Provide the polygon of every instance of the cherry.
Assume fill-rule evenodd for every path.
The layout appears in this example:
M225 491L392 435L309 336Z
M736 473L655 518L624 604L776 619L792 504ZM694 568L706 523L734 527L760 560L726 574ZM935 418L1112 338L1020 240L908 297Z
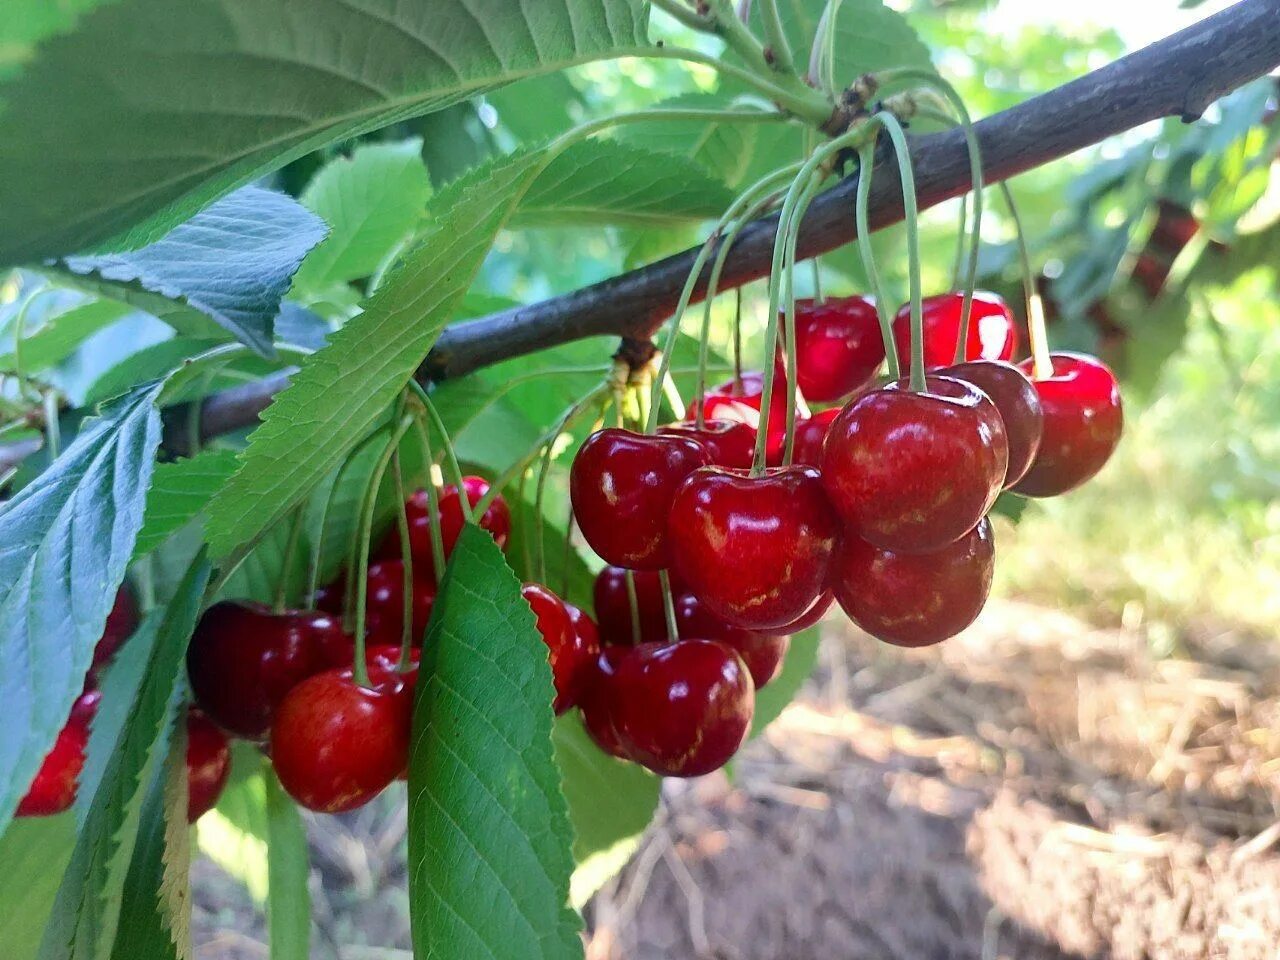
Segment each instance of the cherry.
M575 624L568 606L547 587L535 583L527 583L522 588L522 595L529 604L535 616L537 628L548 648L555 690L553 709L558 716L575 704L585 672L599 651L598 634L593 629L585 632Z
M834 601L834 592L829 588L821 593L806 612L796 619L775 629L776 633L789 635L797 633L816 625L824 616Z
M585 539L606 562L633 569L654 570L668 566L667 518L676 489L689 473L710 463L709 452L699 441L676 435L643 435L612 427L596 432L582 444L571 467L570 490L575 516Z
M630 757L660 775L686 777L704 775L724 765L742 745L749 731L754 710L754 689L749 672L732 648L715 641L692 639L670 644L645 644L625 650L610 684L616 695L609 712L618 744Z
M421 489L412 494L405 505L414 568L427 578L434 578L434 558L431 537L431 516L430 501L427 491ZM439 492L439 512L442 542L446 559L450 556L465 522L461 504L461 494L456 484L447 484ZM511 517L508 504L499 494L490 502L483 515L475 519L479 526L490 533L499 547L505 548L511 532ZM462 483L469 503L473 508L490 489L489 481L480 476L463 476ZM391 529L377 553L379 559L398 560L402 557L398 524Z
M284 788L298 803L314 811L334 813L352 810L372 800L405 769L409 758L412 703L409 685L397 674L379 670L371 671L372 687L360 687L349 669L323 671L301 682L281 701L271 728L270 751L272 762Z
M1000 490L1007 469L1008 446L1003 423L991 400L972 384L939 376L928 376L925 392L911 392L903 380L865 394L844 408L830 428L825 449L821 477L831 501L853 533L882 548L906 552L926 552L953 542L972 529L990 508Z
M797 379L799 388L808 401L833 402L867 385L885 358L885 350L874 299L864 296L853 296L846 298L831 298L824 301L800 300L796 302L795 327Z
M140 616L137 602L127 585L122 585L118 590L112 607L105 621L103 632L94 649L90 674L96 681L96 676L111 660L119 649L138 627Z
M815 414L811 417L797 424L793 458L795 463L817 467L821 466L823 450L830 425L840 412L840 408L833 408Z
M605 645L632 645L638 642L663 640L668 637L660 578L656 571L633 571L641 635L638 640L634 635L625 569L611 565L602 569L596 578L593 591L595 609L602 641Z
M743 371L739 382L730 380L711 389L704 399L704 419L722 419L743 422L757 432L762 418L762 400L764 377L763 371ZM787 406L787 378L782 364L776 364L771 396L766 453L770 466L781 462L784 447ZM797 391L797 421L808 416L802 393ZM691 405L686 412L685 420L694 420L697 405Z
M681 637L699 638L721 642L735 651L749 670L755 687L759 689L776 677L790 644L789 636L783 635L772 635L736 626L712 614L695 595L686 592L675 601L677 624Z
M1054 375L1049 379L1032 381L1044 410L1043 439L1035 459L1027 473L1013 488L1016 493L1031 497L1055 496L1073 489L1092 477L1104 466L1118 444L1123 425L1123 412L1118 384L1112 371L1096 358L1074 353L1055 353L1052 357ZM1033 366L1030 359L1021 365L1029 374Z
M229 744L226 736L211 720L198 710L192 708L186 716L187 739L186 760L188 791L187 823L193 823L215 806L228 780L231 763Z
M1025 475L1032 463L1039 448L1043 431L1043 411L1035 388L1027 376L1013 364L995 360L979 360L951 366L940 371L941 375L971 383L987 394L999 412L1006 431L1009 453L1009 461L1002 487L1009 488Z
M705 603L709 611L731 623L753 629L768 629L789 623L807 611L824 588L830 560L839 532L839 520L826 500L817 469L795 465L788 468L774 468L757 477L725 468L704 468L691 475L680 488L670 509L669 530L675 567L687 587Z
M1017 341L1015 321L1012 312L1000 296L986 291L974 291L965 356L966 360L989 359L1010 360L1015 352ZM927 369L949 366L954 362L960 333L963 297L963 292L952 292L923 299L924 361ZM904 373L910 369L911 341L910 304L904 304L893 319L893 331L899 363Z
M234 734L249 739L260 739L267 734L275 707L298 683L325 668L339 650L347 649L350 642L337 619L320 612L295 610L274 613L267 605L231 599L217 603L204 612L186 652L188 672L195 701L214 722Z
M934 552L910 554L882 550L858 538L847 536L839 549L833 574L836 596L845 613L860 627L880 640L899 646L916 647L937 643L960 632L978 616L990 592L994 563L994 548L990 521L985 519L958 540Z
M580 706L584 728L592 740L608 755L621 759L630 759L619 741L613 725L612 708L618 697L618 692L614 684L614 678L618 665L629 652L629 647L603 647L585 674Z
M45 758L15 812L18 817L47 816L63 812L70 808L75 799L79 776L83 767L91 722L101 698L101 692L96 690L84 693L74 702L67 722L59 733L52 748Z
M700 441L707 450L714 465L745 468L750 467L753 461L756 439L755 412L751 411L752 424L739 419L705 419L701 430L692 422L683 421L659 427L658 433L685 436Z
M400 646L404 617L404 568L402 560L384 560L369 565L367 575L366 606L366 635L368 642ZM422 645L437 593L436 581L429 570L421 576L416 561L413 571L411 641L416 647Z

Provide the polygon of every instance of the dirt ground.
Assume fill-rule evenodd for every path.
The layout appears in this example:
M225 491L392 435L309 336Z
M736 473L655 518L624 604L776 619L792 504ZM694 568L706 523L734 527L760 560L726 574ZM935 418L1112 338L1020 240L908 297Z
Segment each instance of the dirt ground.
M1094 629L1064 614L1015 603L994 603L967 634L930 651L899 651L829 626L818 672L802 695L739 760L732 783L722 775L665 785L662 813L629 866L587 908L589 960L820 960L1084 960L1280 960L1280 645L1226 632L1197 631L1173 659L1154 660L1137 633ZM408 928L402 859L403 811L388 801L348 818L312 822L317 956L339 960L407 960ZM205 860L196 865L195 927L199 960L266 957L264 924L237 884Z

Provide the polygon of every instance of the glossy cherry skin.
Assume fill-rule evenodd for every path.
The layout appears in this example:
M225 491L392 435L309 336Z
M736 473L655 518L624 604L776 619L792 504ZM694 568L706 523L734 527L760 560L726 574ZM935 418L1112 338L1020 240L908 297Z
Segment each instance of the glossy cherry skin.
M700 441L708 451L712 465L749 468L753 460L756 440L756 427L739 419L704 419L703 427L699 428L692 421L683 421L659 427L658 433L684 436Z
M571 467L570 490L575 517L584 538L606 562L636 570L655 570L668 566L667 519L675 492L690 473L711 462L707 449L697 440L675 435L643 435L620 429L605 429L592 434L581 446Z
M611 565L602 569L596 578L593 591L594 605L602 643L606 645L633 645L638 642L665 640L667 631L660 578L657 571L633 571L639 617L640 635L637 639L634 634L625 569Z
M1017 344L1016 326L1012 312L1000 296L986 291L974 291L969 330L964 360L991 359L1009 360L1013 357ZM923 299L924 358L927 369L945 367L955 362L961 324L963 292L952 292ZM911 345L910 303L900 308L893 321L893 332L900 366L904 377L910 369Z
M686 593L675 600L677 626L681 637L715 640L733 649L743 661L752 677L754 686L759 689L776 677L790 644L789 636L758 632L733 625L711 613L695 595Z
M688 589L706 604L708 611L731 623L756 630L767 630L789 623L805 613L825 587L829 564L839 535L839 519L827 501L817 470L807 466L771 469L759 477L720 468L705 468L688 477L672 504L669 526L675 568Z
M824 301L800 300L796 302L795 326L797 379L800 390L807 400L824 403L838 400L868 385L885 358L885 350L874 300L863 295L844 298L831 298Z
M271 729L270 752L272 763L286 791L300 804L317 812L336 813L352 810L372 800L406 768L409 756L412 702L409 685L398 674L371 670L372 687L365 688L356 683L350 670L329 670L309 678L294 688L279 706Z
M113 605L105 621L103 633L94 648L91 672L95 677L111 660L117 651L138 627L140 617L137 602L128 586L123 584L118 590Z
M606 646L599 653L587 671L584 679L580 707L584 728L593 741L607 754L619 759L630 759L619 741L613 725L613 706L619 695L614 683L614 676L620 663L627 655L631 648L616 646L610 647Z
M415 574L430 579L434 578L434 557L431 540L431 512L428 491L420 490L413 493L405 505ZM450 556L465 522L462 509L460 493L457 484L446 484L438 494L442 543L445 559ZM491 534L499 547L505 548L511 532L511 518L509 506L499 494L491 502L481 516L476 518L478 525ZM463 486L469 503L473 508L490 489L489 481L480 476L463 476ZM381 559L401 559L401 550L397 523L391 529L376 555Z
M222 601L205 610L188 647L187 665L192 691L197 704L217 724L233 734L248 739L261 739L268 732L275 707L301 681L327 667L335 649L343 649L349 642L337 618L319 612L293 610L275 614L268 606L254 602Z
M721 419L743 422L757 432L762 418L763 370L743 371L739 384L732 379L711 389L704 399L704 418L709 419ZM781 462L785 437L788 381L783 366L776 363L770 400L766 454L769 464L775 465ZM797 422L808 415L802 392L797 391ZM694 420L697 407L692 404L686 412L685 420ZM749 462L741 465L745 467L750 466Z
M906 552L926 552L955 541L974 527L990 508L999 492L1007 470L1008 446L1003 422L990 399L971 383L930 375L924 393L911 392L903 380L863 395L846 407L829 428L821 474L828 496L851 532L882 548Z
M52 748L45 758L15 812L17 817L47 816L64 812L74 803L79 777L84 764L90 725L101 698L100 691L91 691L82 694L74 703L67 722L59 733Z
M1052 354L1054 374L1052 378L1032 382L1039 396L1044 414L1043 438L1035 459L1027 473L1013 488L1016 493L1031 497L1056 496L1075 488L1096 475L1113 453L1119 441L1123 426L1123 409L1117 380L1111 370L1096 358L1072 353ZM1030 375L1033 363L1028 359L1021 368Z
M792 621L777 628L775 633L791 635L812 627L822 620L834 601L834 592L829 588L820 594L804 614Z
M811 417L797 424L793 458L793 462L821 468L823 450L830 425L840 413L840 408L833 408L815 414Z
M742 745L749 731L754 711L755 693L751 677L738 655L724 643L690 638L673 644L647 644L627 649L616 669L612 685L617 694L610 712L617 741L628 756L661 776L691 777L706 774L724 765Z
M1023 477L1032 464L1040 445L1044 426L1043 410L1035 388L1027 376L1015 366L1004 361L980 360L951 366L939 371L940 375L972 383L987 394L1000 414L1005 427L1009 453L1005 479L1002 486L1007 489Z
M369 643L397 645L401 642L404 619L404 568L402 560L383 560L369 565L367 575L366 606L366 636ZM437 586L429 569L420 573L416 563L413 570L411 642L419 647L423 642L437 593Z
M994 547L990 522L985 517L974 529L955 542L931 553L905 554L880 549L856 537L846 537L838 551L833 578L837 599L848 616L862 629L884 642L907 647L928 646L953 636L972 623L984 605L990 590L994 566Z
M215 806L227 782L230 773L231 759L228 739L221 729L199 711L194 709L188 712L186 721L187 733L186 761L188 790L188 823L193 823Z
M555 689L553 708L557 715L562 714L576 703L578 692L586 671L598 652L598 635L594 630L585 632L575 623L567 605L549 589L539 584L527 583L522 588L522 595L534 613L537 627L547 648Z

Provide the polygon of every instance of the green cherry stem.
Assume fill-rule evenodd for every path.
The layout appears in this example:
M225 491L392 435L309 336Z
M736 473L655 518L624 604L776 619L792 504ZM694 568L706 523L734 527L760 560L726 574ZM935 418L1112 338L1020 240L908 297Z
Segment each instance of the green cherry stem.
M663 595L664 609L670 643L680 640L675 610L673 594L668 570L664 568L659 570L659 577Z
M878 268L872 244L868 216L869 196L873 178L875 145L874 140L869 140L859 148L859 167L855 206L855 226L859 252L873 295L886 356L886 362L890 380L896 381L901 375L888 303L882 278Z
M641 623L638 605L638 598L633 571L626 569L624 576L629 603L632 637L633 645L639 645L642 641Z
M416 380L410 379L408 383L412 393L419 400L433 427L439 435L444 452L444 457L450 473L450 478L457 486L460 494L459 503L465 523L475 523L474 511L465 492L464 475L449 436L447 428L428 394Z
M794 59L784 28L778 5L777 0L758 0L758 8L760 12L767 60L777 73L794 74Z
M46 443L51 460L56 459L61 451L61 436L59 418L59 403L56 391L49 389L42 392L42 403L45 429Z
M783 465L791 466L794 454L796 417L798 404L798 365L796 335L796 299L794 285L799 229L800 224L811 202L821 188L824 177L819 173L815 173L800 196L795 212L789 222L786 240L786 265L783 278L786 285L786 294L784 301L785 352L788 395Z
M446 560L441 527L441 514L439 506L439 490L432 472L435 467L435 460L430 437L430 431L422 415L414 417L415 426L427 471L425 487L428 499L429 531L432 554L434 579L438 588L442 581Z
M403 672L409 668L413 635L412 630L414 603L414 577L407 509L407 500L400 453L398 445L392 457L391 465L397 504L396 519L399 538L402 567L402 623L401 646L398 669ZM438 514L433 514L433 526L438 527ZM419 422L415 416L415 424Z
M1002 181L999 185L1015 229L1015 235L1021 263L1022 276L1027 306L1028 335L1032 357L1032 380L1043 380L1053 378L1053 365L1046 334L1043 301L1037 289L1024 229L1012 192L1007 183Z
M304 524L306 506L305 501L295 509L291 518L286 546L282 557L281 570L273 604L273 612L279 614L285 609L293 563L298 549Z

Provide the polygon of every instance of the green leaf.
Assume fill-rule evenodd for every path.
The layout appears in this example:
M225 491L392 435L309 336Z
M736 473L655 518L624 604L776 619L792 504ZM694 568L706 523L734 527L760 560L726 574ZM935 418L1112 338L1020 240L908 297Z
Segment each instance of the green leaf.
M792 636L790 647L779 675L765 687L757 692L755 710L750 736L758 736L793 700L816 666L820 635L819 627L812 627Z
M209 318L262 355L272 354L273 320L304 256L325 237L326 225L291 197L254 187L245 187L209 206L150 245L128 252L65 258L64 268L96 292L125 301L177 326L190 313Z
M268 848L269 897L267 906L272 960L306 960L310 955L310 899L308 887L309 864L306 834L297 806L284 790L273 773L268 769L264 771Z
M147 498L143 526L137 537L135 556L144 556L201 513L215 494L233 474L237 464L235 451L210 449L192 458L156 465Z
M153 385L127 395L97 418L85 421L76 438L41 476L0 507L0 664L0 816L2 830L60 730L78 693L142 524L145 498L160 437L160 421L154 405L159 386Z
M590 140L574 144L554 159L532 184L512 219L514 226L590 226L616 224L653 227L718 216L734 198L728 188L693 160L616 141Z
M441 218L367 303L365 311L331 336L328 346L312 355L264 413L261 426L252 434L239 471L210 503L208 535L215 556L224 557L281 519L322 479L333 471L357 442L378 423L428 351L481 265L498 231L502 228L538 166L530 155L520 155L483 168L445 192L454 202L443 204Z
M422 140L412 139L398 143L365 145L356 149L350 157L337 157L318 172L304 191L300 201L331 226L329 236L306 257L296 279L298 286L320 288L372 275L400 243L408 238L425 216L425 206L432 187L421 155Z
M628 861L658 805L661 780L638 765L624 762L607 755L590 740L576 712L557 719L553 735L557 762L563 778L563 790L574 832L573 854L577 865L571 883L571 901L579 907Z
M836 29L834 73L837 85L846 86L854 82L861 74L901 66L929 67L931 60L929 51L905 17L879 0L844 0L840 8ZM806 69L814 35L826 0L778 0L788 38L799 69ZM759 26L759 8L758 4L753 19L753 26Z
M619 128L618 140L655 151L687 157L721 181L731 186L739 185L747 172L759 130L758 124L721 121L698 123L683 121L652 121L640 123L631 123ZM664 100L655 106L662 109L727 110L732 106L729 98L713 94L691 93Z
M155 628L138 630L121 652L121 657L109 673L101 711L111 708L125 714L119 723L104 721L102 712L94 722L76 810L83 817L74 851L41 944L40 960L97 960L114 943L127 869L135 846L146 785L168 747L170 731L179 702L185 650L196 621L209 575L208 563L198 557L168 606L148 617Z
M27 261L80 251L129 230L115 241L132 247L151 242L210 201L320 147L466 100L504 83L609 55L612 50L644 43L649 6L641 0L443 0L406 4L396 0L209 0L195 4L156 0L121 0L84 16L73 34L47 42L25 72L0 88L6 108L0 120L0 263Z
M93 334L127 314L130 309L125 305L109 301L94 301L75 307L53 316L23 339L21 351L23 373L43 370L56 365ZM0 356L0 369L15 369L15 355L11 352Z
M0 956L10 960L31 960L38 950L41 932L52 908L62 876L70 859L75 840L75 819L69 812L52 817L26 818L13 821L0 838L0 863L5 867L0 873Z
M232 742L232 772L215 809L201 818L197 827L200 850L221 868L243 884L257 906L265 905L269 892L265 768L264 759L256 747L244 742Z
M414 738L409 771L409 887L413 945L416 956L526 960L533 958L580 958L579 921L567 904L572 866L570 824L551 745L553 687L545 648L516 578L491 537L474 527L466 526L451 557L429 629L415 704Z

